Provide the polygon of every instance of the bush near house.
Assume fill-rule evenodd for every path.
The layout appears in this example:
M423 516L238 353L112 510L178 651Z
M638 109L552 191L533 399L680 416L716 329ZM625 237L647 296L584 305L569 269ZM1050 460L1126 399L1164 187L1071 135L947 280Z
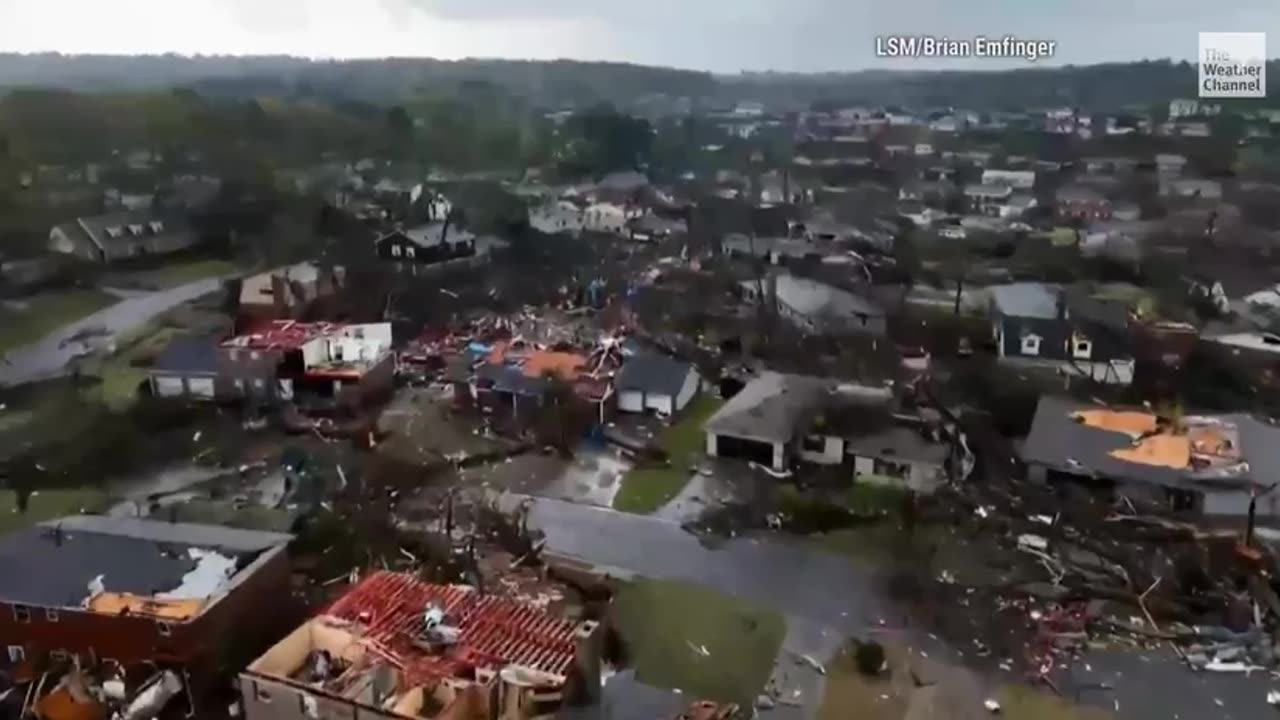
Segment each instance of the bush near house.
M667 454L669 461L665 467L637 467L624 476L621 487L613 502L614 509L637 514L652 513L677 496L692 477L690 466L702 451L705 443L703 424L723 404L720 399L710 395L701 395L684 410L679 420L662 433L658 444Z

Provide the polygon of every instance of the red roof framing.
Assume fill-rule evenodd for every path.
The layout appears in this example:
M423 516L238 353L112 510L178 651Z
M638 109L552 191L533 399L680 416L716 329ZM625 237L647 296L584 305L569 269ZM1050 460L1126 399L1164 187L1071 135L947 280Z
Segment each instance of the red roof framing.
M366 636L411 678L425 679L447 675L456 676L477 667L496 671L511 663L559 676L567 675L576 657L575 624L506 598L485 596L466 587L429 584L405 574L377 571L330 606L323 614L365 626ZM430 654L413 641L424 632L425 612L433 604L445 611L445 624L459 629L459 642L443 654Z

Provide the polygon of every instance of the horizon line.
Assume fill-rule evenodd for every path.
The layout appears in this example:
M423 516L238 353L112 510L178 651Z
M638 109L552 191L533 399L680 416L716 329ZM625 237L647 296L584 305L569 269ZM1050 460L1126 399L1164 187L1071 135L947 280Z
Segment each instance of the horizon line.
M1198 61L1168 57L1101 60L1089 63L1066 63L1030 62L1014 67L1005 66L986 69L974 67L955 67L945 64L914 68L907 66L801 70L769 69L741 69L734 71L721 71L664 65L633 61L565 57L551 58L472 56L455 58L421 55L350 56L313 56L285 53L190 53L175 51L135 53L113 52L69 52L57 50L17 51L0 50L0 56L82 58L179 59L185 60L226 59L288 60L310 64L371 62L404 60L449 63L489 62L532 63L572 63L639 67L724 77L764 75L814 76L871 73L996 73L1032 70L1050 70L1147 63L1177 65L1185 63L1192 67L1198 67ZM1280 62L1279 56L1265 60L1268 64Z

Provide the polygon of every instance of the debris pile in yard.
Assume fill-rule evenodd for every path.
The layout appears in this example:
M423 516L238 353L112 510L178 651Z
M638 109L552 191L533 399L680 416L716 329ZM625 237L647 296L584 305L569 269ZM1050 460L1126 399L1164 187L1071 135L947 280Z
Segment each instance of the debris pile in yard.
M993 479L989 476L955 488L934 511L944 513L956 536L971 544L967 551L990 566L987 578L946 571L940 581L973 613L995 606L995 619L983 650L1002 658L1001 665L1012 666L1018 659L1031 676L1051 684L1054 672L1070 665L1081 651L1099 642L1171 647L1192 669L1216 672L1248 672L1276 667L1275 634L1280 626L1280 602L1273 583L1280 566L1273 551L1253 533L1251 517L1236 527L1206 529L1181 519L1161 504L1066 495L1058 489L1026 482ZM1000 638L997 628L1008 623L1013 627Z

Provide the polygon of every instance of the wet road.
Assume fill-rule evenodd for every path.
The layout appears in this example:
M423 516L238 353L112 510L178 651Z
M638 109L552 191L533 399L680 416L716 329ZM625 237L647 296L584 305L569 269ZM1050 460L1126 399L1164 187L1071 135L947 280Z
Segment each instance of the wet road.
M62 347L64 340L81 332L101 328L104 334L94 336L91 341L95 344L111 342L121 335L141 327L155 317L179 305L216 291L222 286L223 278L208 278L161 291L128 297L113 305L65 326L36 342L8 351L0 365L0 386L21 384L55 377L66 372L66 364L83 349L80 343L69 343Z
M874 581L870 570L861 570L847 558L816 551L800 544L753 538L733 539L711 549L673 522L550 499L537 499L530 513L530 524L546 533L547 547L555 553L595 565L616 569L625 576L634 574L694 581L810 621L855 630L875 623L884 616L885 603L869 590Z
M530 512L530 523L546 533L548 551L615 571L618 576L643 575L696 582L785 613L790 627L786 647L825 658L843 637L864 636L881 623L902 628L906 619L879 590L873 571L846 558L773 536L735 538L713 548L705 546L674 522L549 499L536 499ZM1191 672L1169 652L1101 650L1093 652L1056 681L1066 695L1080 700L1112 710L1117 717L1145 720L1189 720L1193 718L1228 718L1235 720L1277 717L1265 700L1267 690L1280 688L1267 672L1249 676ZM909 630L901 635L907 643L937 659L960 660L958 653L921 632ZM986 691L1020 679L1010 674L972 678ZM805 681L806 696L818 692L821 684L813 677ZM1084 689L1101 683L1114 687L1110 690ZM521 498L509 497L503 501L514 507Z

